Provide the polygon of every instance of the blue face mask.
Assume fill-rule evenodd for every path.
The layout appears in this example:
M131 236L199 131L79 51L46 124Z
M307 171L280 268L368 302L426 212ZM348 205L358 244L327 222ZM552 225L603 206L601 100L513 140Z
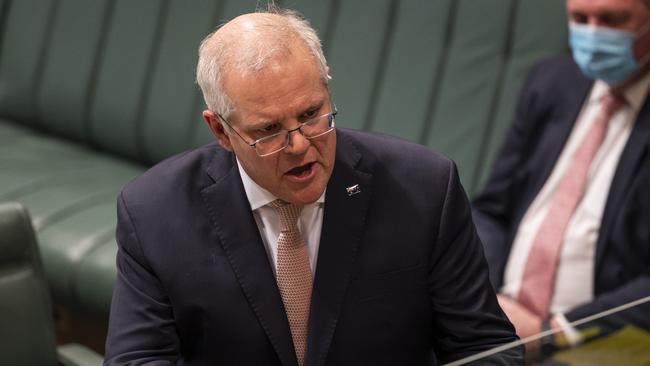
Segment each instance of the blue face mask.
M569 40L574 60L586 76L592 79L599 79L610 85L615 86L629 79L641 67L635 59L633 53L634 44L637 34L632 32L572 23L569 30L570 34Z

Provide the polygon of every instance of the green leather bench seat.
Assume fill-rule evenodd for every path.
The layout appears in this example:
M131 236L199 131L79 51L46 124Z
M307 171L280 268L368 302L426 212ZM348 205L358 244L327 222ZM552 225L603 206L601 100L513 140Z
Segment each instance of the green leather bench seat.
M256 0L0 0L0 201L20 201L31 211L46 272L55 302L104 317L108 312L115 269L115 198L123 184L165 157L213 139L201 119L203 101L193 78L199 41L219 23L255 8ZM511 117L518 89L530 65L540 57L566 51L564 0L379 0L343 1L283 0L279 4L302 12L320 33L333 74L332 93L340 111L337 126L394 134L443 151L458 162L462 181L470 194L478 188Z
M144 167L104 154L90 151L84 146L55 139L16 128L6 128L13 125L0 125L0 133L3 137L12 136L0 146L0 201L19 201L30 208L44 261L44 270L56 303L100 313L105 312L110 304L110 293L115 274L114 261L110 257L115 255L116 248L114 240L115 218L115 197L124 183L144 171ZM83 265L88 262L96 251L102 252L103 246L113 253L105 256L108 266L93 266L91 271L82 272ZM91 282L90 286L76 286L83 281Z

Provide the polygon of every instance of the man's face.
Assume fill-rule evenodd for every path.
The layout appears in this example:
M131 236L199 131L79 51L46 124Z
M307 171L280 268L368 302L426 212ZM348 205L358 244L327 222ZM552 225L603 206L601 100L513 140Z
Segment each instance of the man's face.
M639 31L650 22L650 13L647 6L643 2L643 0L567 0L567 13L570 21L575 23L610 28L620 30L635 32ZM640 33L635 43L634 50L635 58L638 60L650 51L650 29Z
M258 184L279 198L290 203L303 204L315 202L323 192L331 175L334 163L336 143L336 135L334 131L310 140L306 139L299 131L291 132L288 145L284 150L262 158L248 144L267 135L269 130L276 130L280 127L288 130L298 127L300 123L332 111L329 91L322 81L316 64L303 47L294 47L292 54L272 61L261 72L250 72L244 75L237 72L230 72L225 75L224 87L235 106L236 111L226 118L233 128L247 140L246 143L232 131L224 131L216 115L210 111L204 112L204 118L222 146L235 153L247 174Z

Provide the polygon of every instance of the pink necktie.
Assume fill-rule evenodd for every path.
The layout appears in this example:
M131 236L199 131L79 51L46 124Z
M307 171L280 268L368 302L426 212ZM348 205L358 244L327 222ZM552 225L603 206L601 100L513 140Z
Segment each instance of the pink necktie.
M553 292L556 269L566 229L573 214L585 191L589 167L604 138L610 118L624 103L623 99L609 93L601 99L601 108L593 124L573 157L570 165L561 180L552 198L548 211L537 232L525 266L520 290L518 296L518 301L539 316L543 318L547 316L551 299Z
M305 358L307 346L307 340L309 313L312 288L312 277L307 246L297 227L297 223L302 207L287 203L281 200L276 200L269 204L276 210L280 218L281 230L278 238L277 255L277 282L287 315L299 366L305 365Z

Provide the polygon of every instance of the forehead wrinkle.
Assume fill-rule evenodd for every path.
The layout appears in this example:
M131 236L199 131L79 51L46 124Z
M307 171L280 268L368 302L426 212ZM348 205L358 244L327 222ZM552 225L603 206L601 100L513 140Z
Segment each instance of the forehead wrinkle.
M295 109L305 108L327 98L327 85L322 83L315 65L311 62L306 64L310 71L303 71L304 78L299 85L295 85L295 80L291 81L294 70L299 67L304 70L300 57L295 57L287 62L284 58L278 59L259 72L254 74L248 73L244 74L233 70L225 75L224 86L229 91L237 110L243 114L252 114L273 117L264 119L274 119L282 111L293 114ZM255 90L259 87L270 87L270 93L264 93L246 92L250 90ZM251 112L251 106L256 106L255 110Z
M286 126L289 120L295 119L299 120L300 116L304 113L314 108L322 109L327 104L328 96L327 92L323 93L311 93L302 100L297 101L295 106L280 109L276 109L275 105L271 107L272 110L267 112L263 109L258 109L250 111L239 111L240 127L249 130L254 130L273 123L279 123Z

